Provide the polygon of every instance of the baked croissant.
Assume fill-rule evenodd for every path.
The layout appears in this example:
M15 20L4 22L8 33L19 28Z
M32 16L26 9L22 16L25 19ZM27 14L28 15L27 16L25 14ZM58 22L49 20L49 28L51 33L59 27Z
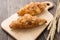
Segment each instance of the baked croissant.
M29 28L37 27L37 26L45 24L47 21L45 19L37 17L38 16L33 16L29 14L25 14L25 15L19 18L15 21L12 21L10 25L9 24L10 28L17 29L21 29L19 28L23 29L26 28L24 29Z
M23 16L25 14L29 14L34 15L41 14L44 10L46 8L46 4L45 3L35 2L31 2L31 3L27 5L22 8L17 12L19 14L17 15Z

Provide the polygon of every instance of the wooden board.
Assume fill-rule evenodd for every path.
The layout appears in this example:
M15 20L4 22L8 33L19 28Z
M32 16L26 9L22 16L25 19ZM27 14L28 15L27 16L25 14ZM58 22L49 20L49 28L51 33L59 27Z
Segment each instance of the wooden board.
M52 4L51 2L48 2L49 3L51 4L49 7L48 5L44 12L40 15L40 17L45 18L47 21L48 22L44 25L30 29L25 29L15 30L11 30L9 26L9 24L10 24L12 20L16 20L18 17L17 13L14 14L5 20L1 23L1 27L8 33L12 36L17 40L35 40L36 36L37 38L39 34L40 35L47 26L53 17L53 16L49 11L48 13L48 9L52 7ZM46 3L47 3L47 2L46 2Z

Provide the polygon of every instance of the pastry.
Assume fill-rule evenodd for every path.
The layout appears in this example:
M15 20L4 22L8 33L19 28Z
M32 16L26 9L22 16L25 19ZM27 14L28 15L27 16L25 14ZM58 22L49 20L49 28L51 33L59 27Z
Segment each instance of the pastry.
M17 13L19 16L23 16L25 14L36 15L41 14L44 10L46 7L46 3L34 2L32 2L28 4L19 10Z
M9 24L10 28L15 29L24 29L28 28L39 27L37 26L42 25L48 22L43 18L40 18L36 16L33 16L29 14L25 14L24 16L20 17L16 20L11 22L10 26Z

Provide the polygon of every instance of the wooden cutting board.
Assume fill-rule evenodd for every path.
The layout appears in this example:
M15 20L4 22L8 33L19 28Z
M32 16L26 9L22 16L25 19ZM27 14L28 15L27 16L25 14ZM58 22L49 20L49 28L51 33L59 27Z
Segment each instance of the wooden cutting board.
M16 13L9 17L1 23L1 27L8 33L17 40L35 40L44 30L52 19L53 17L53 15L47 10L52 7L53 7L53 3L45 1L47 2L44 3L47 3L47 6L44 12L41 12L43 13L39 16L42 18L45 18L47 21L48 22L44 25L37 27L29 29L25 29L15 30L11 30L10 26L9 28L9 24L10 24L12 20L16 20L18 17L17 13ZM49 5L48 6L48 4L49 4Z

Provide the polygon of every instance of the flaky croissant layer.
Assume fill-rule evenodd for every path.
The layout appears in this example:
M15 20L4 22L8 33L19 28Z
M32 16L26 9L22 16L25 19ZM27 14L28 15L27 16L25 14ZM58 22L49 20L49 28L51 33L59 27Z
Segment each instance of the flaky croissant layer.
M37 26L45 24L47 22L44 18L40 18L36 16L33 16L29 14L25 14L25 15L21 17L14 21L13 20L9 26L11 27L9 28L18 29L22 28L22 29L26 28L30 28L37 27Z
M41 14L44 10L46 7L46 3L34 2L32 2L28 4L22 8L17 12L19 14L17 15L23 16L25 14L29 14L34 15Z

